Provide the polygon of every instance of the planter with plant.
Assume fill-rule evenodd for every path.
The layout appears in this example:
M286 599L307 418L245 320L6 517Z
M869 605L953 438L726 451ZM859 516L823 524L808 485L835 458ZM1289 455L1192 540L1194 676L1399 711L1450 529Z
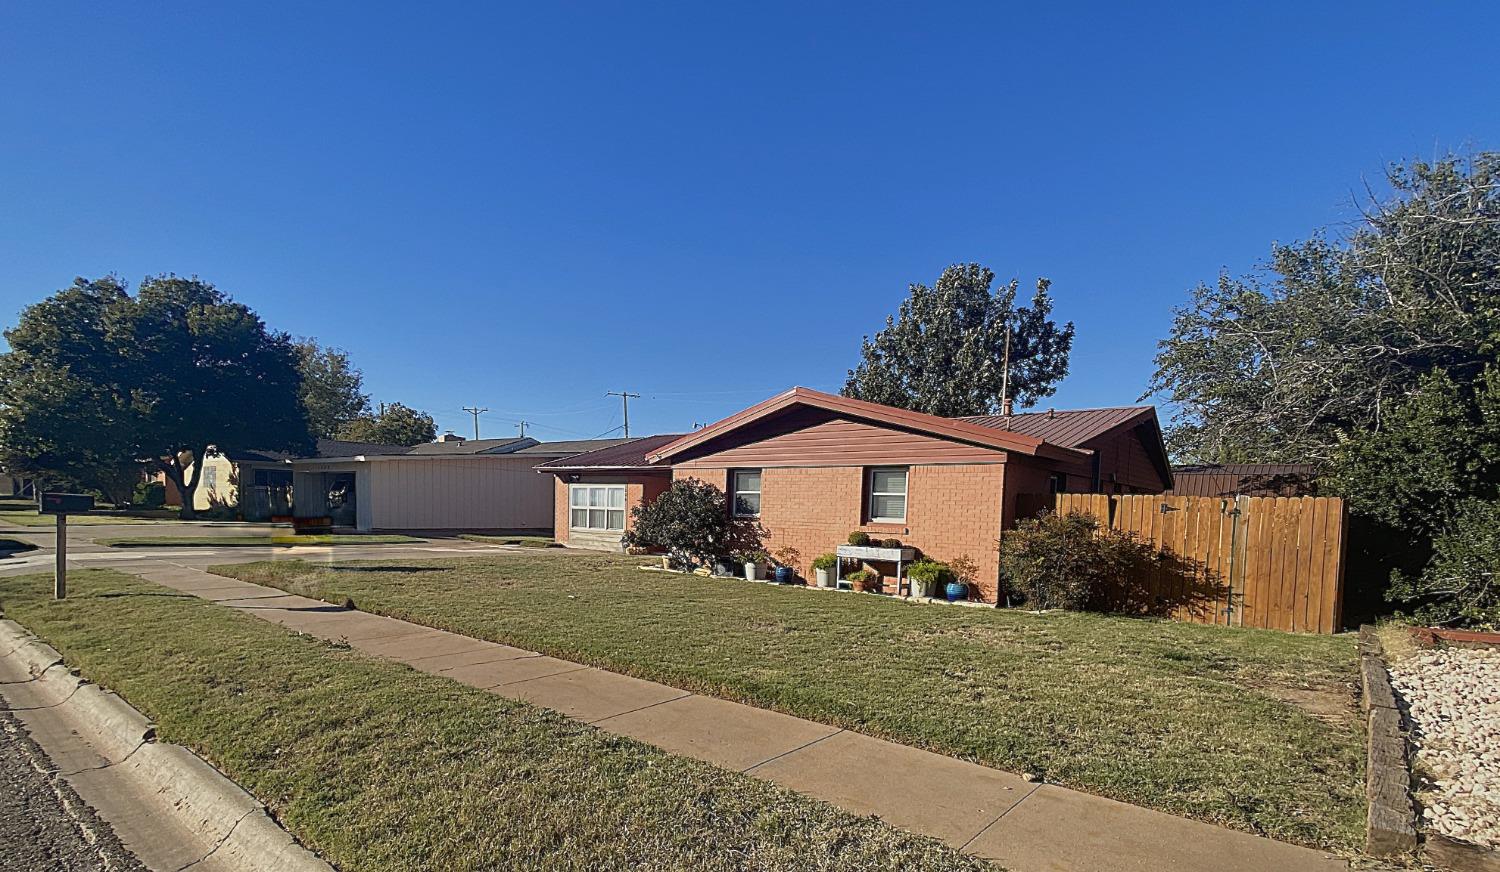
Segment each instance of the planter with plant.
M801 559L800 550L788 545L775 551L776 565L774 572L774 580L781 584L790 584L796 581L799 573Z
M825 553L814 558L812 565L815 572L817 586L821 588L829 588L833 586L838 557L832 553Z
M858 547L867 547L871 545L871 537L866 533L859 531L855 531L850 533L847 539L847 544Z
M899 549L904 547L902 541L897 538L887 538L878 541L878 547L889 549Z
M883 579L880 573L870 569L860 569L850 574L847 578L850 582L853 589L862 592L874 592L883 589Z
M763 550L754 549L740 553L735 559L742 565L745 579L753 581L761 580L765 566L769 558Z
M924 598L934 596L939 586L957 580L948 564L929 559L922 559L910 564L907 574L911 587L911 595Z

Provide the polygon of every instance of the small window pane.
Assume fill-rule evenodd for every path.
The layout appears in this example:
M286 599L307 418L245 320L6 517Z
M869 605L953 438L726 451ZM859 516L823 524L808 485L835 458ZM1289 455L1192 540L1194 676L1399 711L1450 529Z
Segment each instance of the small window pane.
M594 487L589 489L589 506L594 507L601 507L605 505L605 488Z
M607 513L607 522L609 530L624 530L624 510L609 510Z
M871 500L871 513L873 518L884 520L904 520L906 500L905 496L896 495L874 494Z
M592 529L605 529L605 511L601 509L590 509L588 513L589 522L588 527Z
M735 514L740 515L755 515L760 513L761 501L761 495L758 493L751 493L747 494L738 494L735 498Z
M610 488L608 491L608 508L614 508L623 509L625 504L625 493L623 488Z
M573 487L570 490L570 506L575 507L583 507L587 505L587 488Z
M872 481L871 492L876 493L890 493L905 494L907 474L905 469L877 469L872 472Z
M752 491L759 492L761 489L761 474L759 470L737 471L734 489L737 491Z
M587 525L587 519L588 513L586 509L571 509L570 526L574 528L585 528Z

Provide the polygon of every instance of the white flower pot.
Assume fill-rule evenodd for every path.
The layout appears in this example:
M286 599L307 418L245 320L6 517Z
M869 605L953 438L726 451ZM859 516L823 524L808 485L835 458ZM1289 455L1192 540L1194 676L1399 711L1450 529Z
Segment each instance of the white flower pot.
M817 586L821 588L828 588L833 586L833 581L830 570L820 568L815 570L816 580Z
M752 562L746 562L744 565L744 577L748 580L754 581L759 580L760 572L760 567L758 563Z

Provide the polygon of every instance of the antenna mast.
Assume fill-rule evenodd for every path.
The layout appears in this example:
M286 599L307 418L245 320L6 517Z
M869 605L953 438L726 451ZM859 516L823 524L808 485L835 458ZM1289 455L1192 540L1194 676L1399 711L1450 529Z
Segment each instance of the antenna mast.
M1011 334L1011 327L1007 322L1004 348L1002 378L1002 414L1008 418L1013 414L1012 401L1009 391L1009 377Z

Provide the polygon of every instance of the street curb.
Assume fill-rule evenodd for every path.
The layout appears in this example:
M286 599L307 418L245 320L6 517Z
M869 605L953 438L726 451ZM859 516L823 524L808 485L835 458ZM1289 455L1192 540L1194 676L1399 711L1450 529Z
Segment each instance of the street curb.
M1366 854L1386 858L1414 853L1417 848L1416 814L1411 789L1411 771L1405 734L1402 730L1402 720L1383 655L1383 647L1372 625L1362 625L1359 634L1360 671L1362 691L1361 702L1366 718L1368 744L1367 755L1367 795Z
M200 860L212 856L212 868L246 872L333 872L330 865L300 845L270 817L262 803L184 746L155 742L155 729L150 720L119 696L69 672L56 652L12 620L0 620L0 652L13 648L2 660L24 668L42 705L72 724L78 736L102 752L110 762L105 768L128 780L157 813L173 818L188 831L207 837L213 845Z

